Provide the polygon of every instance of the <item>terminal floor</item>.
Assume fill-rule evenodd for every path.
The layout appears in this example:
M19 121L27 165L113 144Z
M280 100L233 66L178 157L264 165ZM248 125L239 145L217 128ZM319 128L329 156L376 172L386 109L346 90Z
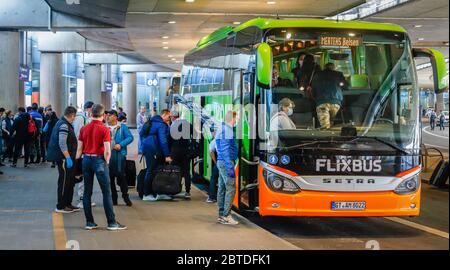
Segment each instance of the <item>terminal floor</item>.
M151 249L176 250L205 250L209 249L228 250L237 250L297 249L299 248L265 230L240 216L235 217L242 223L236 227L225 226L217 223L217 210L215 205L207 204L205 194L194 187L192 201L179 200L168 202L144 202L140 201L135 191L131 189L131 197L134 202L134 206L130 208L125 206L119 199L119 206L115 207L116 216L118 221L128 226L128 231L114 232L105 231L106 220L102 205L101 194L97 183L94 193L94 200L98 206L94 208L94 215L101 228L95 231L84 231L85 220L83 212L63 215L53 213L56 204L57 170L47 165L35 165L24 170L19 162L18 168L1 167L6 175L0 176L0 229L0 249L18 249L33 250L66 249L66 243L73 244L83 250L116 250L120 249L131 250ZM131 150L131 158L137 159L135 142Z
M84 216L82 212L63 216L53 213L56 200L56 187L57 169L51 169L49 165L38 165L27 169L3 167L0 169L6 174L0 177L0 235L0 249L64 249L67 242L77 244L81 250L102 249L175 249L188 250L221 249L257 249L364 249L374 241L383 249L449 249L448 234L447 238L382 218L262 218L254 216L236 217L243 223L237 227L229 227L217 224L215 220L217 215L216 207L205 203L206 196L198 189L194 189L192 201L184 201L145 203L138 200L136 192L132 192L132 198L136 204L131 208L124 206L122 201L115 209L119 222L128 226L129 230L121 232L109 232L104 229L91 232L83 230ZM448 233L449 221L449 206L448 191L436 190L424 184L422 208L421 217L411 219L407 218L403 219ZM104 228L106 222L101 202L101 195L97 184L94 197L98 205L94 210L97 223ZM130 158L137 159L135 142L131 150Z

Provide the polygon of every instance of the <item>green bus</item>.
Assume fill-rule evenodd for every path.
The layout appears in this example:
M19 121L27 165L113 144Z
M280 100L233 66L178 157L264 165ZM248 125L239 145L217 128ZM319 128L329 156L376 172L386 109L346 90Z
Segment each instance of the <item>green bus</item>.
M226 26L200 40L195 48L186 55L182 72L180 96L176 97L183 117L190 120L200 130L198 138L202 150L196 172L208 181L211 176L212 163L208 151L208 145L212 138L210 130L211 124L220 125L227 111L234 110L238 112L239 123L235 130L240 153L236 162L237 192L233 207L245 211L255 211L262 216L416 216L420 214L421 131L418 84L415 57L429 57L433 67L436 92L445 89L446 66L442 53L431 49L414 49L405 29L397 25L376 23L321 20L275 20L258 18L236 27ZM307 92L312 88L299 86L296 68L302 55L314 58L317 74L311 74L311 80L331 63L345 80L341 85L342 105L330 117L331 127L324 128L318 118L318 110L314 98ZM273 128L271 122L280 112L279 103L288 99L295 107L288 116L293 125L289 128Z

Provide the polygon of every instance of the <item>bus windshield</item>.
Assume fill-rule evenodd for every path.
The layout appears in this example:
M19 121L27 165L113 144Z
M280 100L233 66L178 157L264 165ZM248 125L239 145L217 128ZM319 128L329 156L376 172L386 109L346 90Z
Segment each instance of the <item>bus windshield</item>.
M266 33L265 40L272 48L274 65L271 89L263 91L262 100L267 107L266 122L266 130L270 133L272 145L278 147L289 147L305 141L324 140L329 139L347 141L356 137L362 141L376 138L398 149L415 150L420 146L418 133L419 123L419 97L416 75L409 42L407 36L403 33L371 31L288 29L272 29Z

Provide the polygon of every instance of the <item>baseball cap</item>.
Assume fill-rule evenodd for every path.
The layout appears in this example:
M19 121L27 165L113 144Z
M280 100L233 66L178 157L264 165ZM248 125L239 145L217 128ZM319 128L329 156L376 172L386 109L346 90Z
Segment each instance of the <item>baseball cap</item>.
M110 115L114 115L118 117L118 112L115 110L109 110L111 111L106 111L105 113Z
M88 102L85 102L84 107L84 109L89 109L93 107L94 103L95 102L90 101L86 101Z

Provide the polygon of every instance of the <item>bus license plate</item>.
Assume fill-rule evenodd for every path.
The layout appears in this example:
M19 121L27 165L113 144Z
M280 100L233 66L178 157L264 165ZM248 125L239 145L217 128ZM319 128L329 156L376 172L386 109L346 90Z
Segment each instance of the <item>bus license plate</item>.
M359 210L359 211L367 209L366 208L366 202L332 202L331 206L332 210Z

